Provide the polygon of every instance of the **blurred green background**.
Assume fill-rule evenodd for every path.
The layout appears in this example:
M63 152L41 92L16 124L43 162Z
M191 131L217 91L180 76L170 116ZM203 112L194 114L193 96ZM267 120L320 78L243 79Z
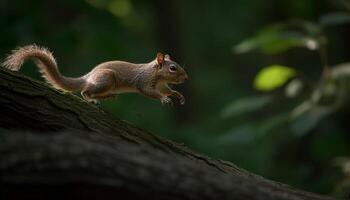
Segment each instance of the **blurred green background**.
M274 180L286 183L299 188L323 194L344 195L349 189L350 163L348 159L350 147L348 96L349 65L345 64L339 71L332 71L335 65L350 61L350 16L350 2L345 0L224 0L220 1L150 0L29 0L0 0L0 54L2 59L15 47L34 43L51 48L57 60L60 70L66 76L79 76L87 72L99 63L110 60L122 60L138 63L151 62L158 51L170 54L174 60L185 67L191 79L185 84L175 87L187 97L186 106L165 107L158 102L135 94L125 94L102 103L103 109L117 117L157 134L174 140L212 157L231 161L240 167ZM28 61L21 72L37 79L43 80L34 65Z

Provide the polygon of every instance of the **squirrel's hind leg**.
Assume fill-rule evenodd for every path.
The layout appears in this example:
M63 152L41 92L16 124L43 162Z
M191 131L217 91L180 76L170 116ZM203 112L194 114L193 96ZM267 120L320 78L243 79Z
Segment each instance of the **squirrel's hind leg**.
M115 83L116 85L114 74L112 71L108 70L100 72L99 72L92 77L88 79L88 82L86 86L82 91L81 94L83 98L89 102L90 102L107 99L108 98L116 97L117 94L116 94L114 90L116 86Z

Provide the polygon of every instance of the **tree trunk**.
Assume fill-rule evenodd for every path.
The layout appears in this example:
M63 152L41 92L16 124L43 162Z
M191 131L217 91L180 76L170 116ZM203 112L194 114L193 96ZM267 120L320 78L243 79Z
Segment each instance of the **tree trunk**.
M42 83L23 76L18 73L0 69L0 126L2 130L0 136L0 199L89 199L104 198L147 199L259 199L333 199L294 189L280 183L274 182L240 169L230 162L212 159L196 153L181 145L161 138L145 131L119 119L114 119L107 113L95 106L85 102L78 97L55 90Z

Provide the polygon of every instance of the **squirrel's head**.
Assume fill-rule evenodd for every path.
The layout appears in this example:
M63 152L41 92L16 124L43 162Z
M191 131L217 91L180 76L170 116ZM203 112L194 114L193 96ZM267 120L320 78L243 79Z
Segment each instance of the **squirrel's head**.
M168 54L164 55L162 53L158 53L156 58L155 61L155 66L157 70L156 74L158 78L159 79L171 84L180 84L184 82L188 79L188 76L184 69L178 64L176 62L172 61L169 55Z

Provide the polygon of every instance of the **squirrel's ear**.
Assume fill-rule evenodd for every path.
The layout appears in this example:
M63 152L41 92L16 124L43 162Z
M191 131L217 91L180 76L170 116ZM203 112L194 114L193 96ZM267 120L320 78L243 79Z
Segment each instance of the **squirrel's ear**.
M165 57L166 58L164 59L171 60L170 55L166 54Z
M158 65L161 66L164 64L164 59L165 59L163 54L161 53L157 53L157 55L156 60Z

